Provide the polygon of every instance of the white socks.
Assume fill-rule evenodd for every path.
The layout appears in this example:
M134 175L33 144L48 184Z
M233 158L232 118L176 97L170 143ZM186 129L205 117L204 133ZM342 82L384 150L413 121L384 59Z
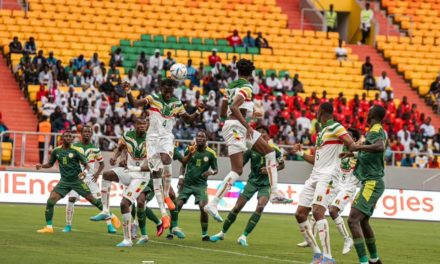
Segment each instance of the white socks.
M343 218L340 216L338 216L334 221L339 232L344 238L345 239L351 238L346 228Z
M74 210L74 203L70 202L69 200L66 205L66 224L70 226L71 226L73 218Z
M153 183L154 191L162 216L168 216L167 211L165 207L163 195L162 191L162 179L160 178L156 179L153 179Z
M103 179L101 183L101 193L103 208L102 212L108 214L109 214L109 201L111 186L112 182Z
M331 259L332 257L331 253L330 240L329 228L328 223L326 219L323 219L316 222L316 225L320 239L323 251L323 256Z
M271 187L271 193L277 193L278 191L277 182L278 184L278 178L277 167L278 165L276 159L276 155L275 151L273 151L266 155L265 154L266 163L266 167Z
M239 176L236 172L232 171L224 178L224 179L220 186L220 187L217 191L215 196L211 202L212 205L217 206L219 202L231 188L234 183L239 177Z
M130 212L128 213L122 214L123 220L123 230L124 240L131 241L131 234L130 230L131 228L131 223L132 217Z
M170 164L168 165L163 165L163 170L162 175L163 180L164 198L169 197L169 193L171 185L172 177L172 165Z
M300 230L305 240L311 247L314 254L319 253L321 253L321 251L317 244L317 243L314 236L313 236L311 227L309 221L306 220L305 222L301 223L299 223Z

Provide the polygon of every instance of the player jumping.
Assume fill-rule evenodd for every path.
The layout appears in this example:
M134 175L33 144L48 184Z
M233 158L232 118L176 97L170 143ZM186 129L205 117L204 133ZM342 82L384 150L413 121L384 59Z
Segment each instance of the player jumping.
M217 206L219 202L230 189L235 182L243 172L243 157L245 150L252 149L265 156L269 181L271 185L271 202L276 203L290 203L293 201L286 198L278 191L277 184L278 179L276 155L274 150L264 139L260 137L260 133L254 130L248 123L246 118L253 116L254 106L252 99L252 86L249 81L255 68L252 62L246 59L241 59L236 63L240 79L231 83L227 89L227 97L228 101L223 100L221 108L221 115L225 117L227 109L227 119L223 127L222 132L224 138L227 144L231 165L231 172L225 177L212 201L204 209L219 222L223 221L222 217L218 214Z
M331 255L329 225L324 215L331 198L330 194L332 187L332 177L339 162L339 156L342 151L344 143L349 148L355 144L343 126L333 120L333 106L329 103L322 103L319 108L317 115L318 122L322 125L322 129L319 133L317 138L315 155L308 155L304 153L299 144L295 145L294 150L300 156L309 163L313 164L313 169L309 179L306 182L299 196L299 201L297 210L295 215L301 231L305 240L311 247L314 254L312 263L317 264L326 263L336 263ZM307 218L311 210L315 220L323 251L322 253L313 235L311 226Z
M217 161L217 157L215 151L208 147L206 143L207 139L206 133L203 131L198 131L196 138L196 146L189 146L185 152L185 157L189 157L189 161L185 162L186 168L185 176L179 178L179 194L177 200L177 208L178 213L193 194L195 198L195 204L198 204L200 211L200 220L202 231L202 241L209 241L208 228L208 215L204 210L204 208L208 202L207 185L208 177L217 174L218 170ZM178 219L175 219L176 226ZM172 233L176 233L174 229Z
M72 147L76 149L87 158L90 169L83 182L85 182L96 199L101 199L101 195L98 183L97 182L99 176L104 168L104 161L100 149L91 143L91 139L93 132L91 126L84 126L81 130L81 142L77 143L74 143ZM68 195L68 201L66 205L66 225L63 232L71 232L72 228L71 229L74 212L74 206L75 202L79 199L79 194L72 190ZM107 229L108 233L116 233L115 227L118 228L120 227L120 222L116 215L111 215L111 219L106 219ZM99 163L98 169L94 172L96 163ZM112 222L116 223L114 228Z
M172 168L172 160L174 149L174 137L172 130L175 124L176 117L181 117L185 123L192 123L205 109L203 105L197 106L197 111L191 115L186 112L182 102L173 95L174 89L178 85L175 80L168 78L160 81L160 85L161 93L150 95L136 101L131 93L129 85L125 84L124 87L127 92L128 101L134 107L145 106L150 105L149 109L150 125L147 132L147 137L149 165L152 174L154 190L162 216L164 227L169 227L170 223L170 219L165 207L164 202L171 211L175 210L175 206L172 200L169 196L169 192L171 184ZM162 188L162 177L164 181Z
M121 203L121 211L123 218L123 226L124 240L116 246L120 247L132 247L132 242L130 229L132 219L130 207L136 200L150 180L150 173L148 172L147 155L146 139L145 135L148 124L147 120L143 118L137 118L135 124L135 130L129 131L124 133L120 140L117 148L110 160L110 164L114 166L118 158L125 149L127 150L127 168L118 167L103 173L103 177L101 190L103 205L104 208L101 213L91 218L91 220L96 221L107 219L110 215L109 202L111 182L119 182L125 186Z
M331 203L329 206L329 214L334 221L339 232L344 239L344 244L342 252L344 255L349 253L353 245L353 241L348 232L343 219L339 214L343 211L347 204L351 202L356 192L356 188L360 181L353 175L354 167L356 163L356 157L349 157L343 152L343 157L340 159L339 166L336 167L336 171L332 180L334 188L331 191L330 199ZM360 134L355 128L348 128L348 133L356 143L360 138ZM316 224L313 216L310 220L314 236L316 236ZM297 245L300 247L304 247L311 246L305 241ZM343 151L347 151L345 146Z
M354 173L357 178L363 185L357 194L352 205L349 217L348 222L354 241L354 245L361 264L366 264L370 263L381 264L375 242L375 236L372 228L369 223L370 218L372 215L377 202L383 193L385 188L383 179L384 173L384 157L387 138L384 130L381 124L386 114L386 110L380 106L373 106L369 111L367 121L370 128L366 136L365 144L361 145L357 145L350 151L359 151L358 157ZM370 254L370 259L369 261L365 248L365 243Z
M216 235L212 236L210 240L214 242L221 240L223 240L226 233L230 227L236 220L237 216L246 204L253 196L255 193L259 193L257 197L258 201L257 207L255 211L251 216L243 233L237 240L238 243L243 246L248 246L247 237L252 231L260 220L263 211L269 200L270 194L270 184L267 175L267 170L265 166L265 158L259 153L253 150L247 150L244 154L244 166L250 159L251 163L251 171L245 188L239 197L233 209L232 209L223 225L222 231ZM275 150L278 163L278 170L284 169L284 162L282 158L282 154L279 148L273 144L269 143ZM263 127L256 129L261 133L261 137L266 141L269 142L270 138L267 129Z
M71 145L75 136L69 131L65 131L62 136L63 145L56 148L52 151L49 162L45 164L37 164L36 167L37 170L54 167L53 166L57 160L61 176L61 179L52 191L47 201L45 213L46 225L44 228L37 231L39 233L54 233L52 222L54 211L54 207L59 200L66 196L69 192L73 190L99 209L102 210L103 206L100 200L95 198L88 186L82 179L88 175L90 170L87 159ZM81 167L81 163L85 168L83 171Z

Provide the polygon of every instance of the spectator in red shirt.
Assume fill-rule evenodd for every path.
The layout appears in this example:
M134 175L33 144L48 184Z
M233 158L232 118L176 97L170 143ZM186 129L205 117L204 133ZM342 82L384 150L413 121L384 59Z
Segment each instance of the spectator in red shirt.
M217 49L212 49L212 54L208 57L209 63L211 67L214 67L217 62L221 63L222 62L221 58L217 55Z
M391 150L394 151L403 152L405 148L401 141L400 137L397 137L396 141L391 145ZM401 153L396 153L395 156L395 162L400 162L402 160L403 156L403 154Z
M438 156L432 156L434 157L430 158L429 165L428 163L428 168L439 168Z
M41 101L42 97L48 97L48 93L49 95L48 91L45 91L45 87L46 86L42 85L40 86L40 90L38 91L36 95L36 99L37 101Z
M230 35L227 39L229 43L229 45L233 47L240 46L242 45L242 40L240 36L239 35L237 30L234 30L232 35Z

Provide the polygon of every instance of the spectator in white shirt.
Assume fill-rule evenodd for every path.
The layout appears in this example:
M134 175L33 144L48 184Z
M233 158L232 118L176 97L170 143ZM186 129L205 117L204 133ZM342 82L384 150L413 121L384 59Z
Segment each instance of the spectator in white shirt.
M389 87L385 88L382 92L381 90L380 97L380 98L386 102L388 102L390 100L394 99L394 94L391 87Z
M152 76L148 74L148 70L146 69L147 70L143 70L139 72L138 71L137 81L137 85L138 89L147 89L150 85L152 80ZM141 68L142 70L142 67Z
M123 82L129 83L130 85L130 87L135 87L137 84L137 80L136 76L133 75L133 71L131 68L128 72L128 75L124 77Z
M42 114L46 116L49 116L55 111L56 105L54 102L54 99L52 95L49 95L48 102L44 103L42 107Z
M53 87L52 86L53 80L52 74L49 70L49 66L47 65L45 65L43 69L39 74L38 80L40 85L44 85L49 88Z
M204 122L211 122L213 120L213 116L217 114L218 113L214 112L211 108L209 109L203 113L203 118Z
M196 91L193 90L194 85L192 84L190 84L189 89L186 90L186 99L189 101L191 101L195 99Z
M268 112L270 110L272 102L269 99L269 98L268 94L265 94L262 101L262 104L264 112Z
M405 151L409 151L410 147L411 140L411 134L409 130L408 129L408 125L405 124L401 130L399 131L398 131L397 135L400 139L402 144L405 148L404 152Z
M154 56L151 56L149 60L149 68L152 69L156 66L159 71L163 69L163 60L161 56L160 55L160 50L156 48Z
M341 39L340 38L339 43L338 47L335 50L335 52L337 60L342 61L347 59L347 51L345 47L343 47L343 40Z
M230 62L229 66L231 66L231 68L234 72L238 73L238 71L236 65L237 61L237 57L238 56L234 55L231 62Z
M311 127L311 123L310 119L306 117L306 112L307 111L303 110L301 112L301 117L297 118L296 123L298 134L301 135L306 131L306 129L310 131Z
M98 53L95 52L93 55L93 56L90 61L91 67L99 67L101 63L98 56Z
M249 81L252 86L252 88L253 94L258 95L260 92L259 84L256 82L254 78L251 78Z
M275 73L272 73L270 77L268 78L266 78L266 85L273 91L280 91L282 90L282 86L281 83L278 78L277 79Z
M428 116L425 120L424 125L423 123L420 127L421 131L422 129L423 137L431 138L433 137L435 133L435 129L433 125L431 123L431 118L429 117Z
M124 58L122 54L122 51L119 47L112 55L111 59L110 64L115 64L115 66L120 67L121 67L124 60Z
M388 79L387 74L384 70L382 73L382 76L378 78L377 84L377 88L378 86L379 90L384 91L386 88L391 87L391 82L389 78Z
M281 81L281 86L282 84L283 91L291 91L293 88L293 82L289 75L290 74L285 74Z

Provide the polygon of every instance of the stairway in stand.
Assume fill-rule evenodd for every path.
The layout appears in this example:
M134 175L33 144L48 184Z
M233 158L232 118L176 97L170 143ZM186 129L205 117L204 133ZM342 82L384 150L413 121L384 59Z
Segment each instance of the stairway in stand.
M2 119L10 131L36 131L36 129L38 124L37 119L32 110L27 100L23 96L22 92L20 91L19 86L10 70L7 66L5 59L0 56L0 106L0 111L2 114ZM24 155L25 166L35 164L38 160L38 145L37 136L27 136L25 145L26 147L24 152L22 152L22 141L23 139L21 135L17 135L14 141L14 147L15 149L14 153L15 165L20 165L21 156ZM9 135L12 139L13 134Z
M440 128L440 116L433 111L432 108L427 105L422 98L418 95L417 91L413 90L409 84L405 82L404 78L398 74L398 73L395 69L391 67L390 63L386 61L382 55L372 46L347 45L352 49L353 53L358 55L361 60L364 60L366 56L370 56L372 64L374 65L374 76L380 76L383 71L386 71L388 76L391 80L391 84L396 99L397 98L402 99L403 95L407 97L409 102L417 104L417 108L420 113L425 113L425 116L430 116L432 119L432 123L435 128Z
M300 0L276 0L277 4L281 7L283 13L288 15L288 28L293 29L301 29L301 17ZM305 31L306 30L316 30L313 26L308 24L304 26ZM306 20L305 21L306 23L310 23Z
M1 9L6 9L17 10L21 10L22 8L19 3L19 0L1 0L2 4Z

